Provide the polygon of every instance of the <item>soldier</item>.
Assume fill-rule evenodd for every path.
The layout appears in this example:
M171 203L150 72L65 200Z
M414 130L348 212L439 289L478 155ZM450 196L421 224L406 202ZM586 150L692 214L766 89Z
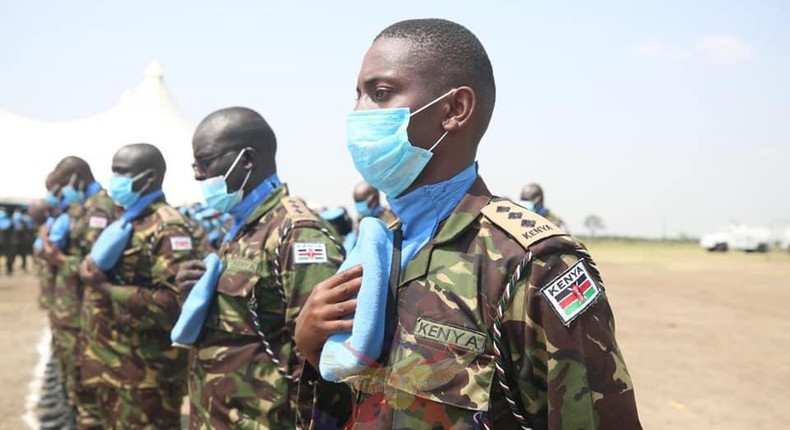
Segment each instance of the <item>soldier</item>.
M323 221L306 207L302 200L289 195L287 186L278 178L275 159L277 144L274 132L258 113L246 108L235 107L219 110L209 115L198 125L193 141L195 179L200 181L206 205L222 212L230 212L233 222L218 252L224 269L216 285L216 292L200 336L195 344L190 379L190 429L257 429L307 427L311 419L310 407L315 394L320 409L327 401L332 408L323 415L313 417L315 428L338 428L350 411L350 393L342 385L314 383L315 375L302 375L302 359L294 353L292 338L294 321L312 287L319 281L332 275L343 260L343 252ZM204 274L205 266L200 260L181 265L177 279L182 288L189 288ZM309 381L309 386L301 385L297 396L297 383Z
M185 350L171 347L169 333L177 317L183 296L175 286L174 280L179 263L195 258L188 222L176 209L168 205L161 189L166 167L162 154L154 145L142 143L123 146L115 154L112 161L113 174L108 192L111 198L125 210L118 223L131 226L127 236L122 236L123 253L106 274L98 268L94 259L97 245L80 266L80 276L89 286L91 311L85 315L88 344L83 357L83 376L88 384L102 386L100 404L107 413L105 428L142 429L179 429L181 404L186 393L187 354ZM116 233L108 228L103 234Z
M562 219L546 207L545 207L543 190L538 184L534 183L525 186L521 192L521 200L525 207L530 210L537 213L551 222L556 226L568 233L569 232L566 225Z
M477 172L476 150L490 120L495 102L495 85L490 61L478 39L468 29L447 20L428 19L397 22L378 35L365 56L358 79L356 111L347 115L347 145L358 170L367 181L385 193L394 212L403 223L397 228L402 234L400 282L396 290L396 322L379 367L373 366L354 385L361 390L351 428L416 429L427 428L640 429L632 385L613 333L614 322L598 270L582 245L545 219L505 199L492 196ZM314 366L318 365L320 350L328 334L352 328L346 315L356 307L352 297L360 285L361 267L356 267L316 285L298 320L295 335L298 348Z
M355 202L355 207L358 214L357 223L364 217L371 216L379 218L387 225L393 223L397 218L389 208L385 207L380 204L379 191L368 183L363 181L356 185L353 192L353 198Z
M94 178L89 165L79 157L69 156L61 160L56 167L52 176L54 195L60 196L60 206L61 212L52 224L47 236L42 238L42 255L54 276L53 302L50 312L54 348L61 364L61 372L70 404L74 411L69 413L81 428L93 428L99 425L82 406L91 402L92 394L82 389L79 378L80 351L82 345L80 331L81 308L84 287L79 278L79 265L87 251L83 241L84 226L80 222L83 216L86 197L92 197L102 192L102 187ZM47 420L51 423L61 420L71 421L72 417Z

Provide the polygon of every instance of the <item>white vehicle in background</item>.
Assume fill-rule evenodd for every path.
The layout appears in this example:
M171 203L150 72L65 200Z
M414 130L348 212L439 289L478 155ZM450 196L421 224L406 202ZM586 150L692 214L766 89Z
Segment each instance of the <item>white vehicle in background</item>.
M711 252L718 251L724 252L728 250L741 250L749 252L767 252L771 246L772 240L772 235L770 230L766 228L752 227L741 225L732 225L718 232L705 235L701 238L700 243L701 246Z

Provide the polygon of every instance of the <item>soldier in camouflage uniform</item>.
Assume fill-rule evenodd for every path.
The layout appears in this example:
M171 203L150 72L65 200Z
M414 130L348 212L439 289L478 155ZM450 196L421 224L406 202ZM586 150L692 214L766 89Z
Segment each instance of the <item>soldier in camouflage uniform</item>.
M69 242L70 255L65 256L58 279L63 279L63 284L69 287L68 292L80 299L69 312L75 312L80 332L75 352L76 356L77 399L76 404L78 411L77 424L80 429L102 428L102 411L98 403L96 387L84 384L80 374L82 369L81 362L87 342L90 338L85 335L90 333L90 328L83 325L84 322L95 323L89 319L85 320L86 311L92 314L94 297L79 277L78 268L82 260L89 252L97 236L114 218L115 205L100 184L95 180L88 164L79 157L67 157L56 167L63 178L74 176L78 191L84 192L85 198L84 203L74 210L74 204L70 209L71 220Z
M557 214L545 206L545 200L542 188L536 183L526 185L522 190L521 195L521 200L527 207L529 209L545 218L553 224L566 232L569 232L565 223Z
M80 268L80 275L90 287L92 312L85 315L91 341L83 357L83 377L88 384L101 386L102 397L100 402L108 414L105 428L135 429L179 429L182 400L186 392L187 351L171 346L169 333L178 315L183 296L176 287L174 280L179 263L196 258L188 222L178 211L167 203L161 189L166 166L162 154L154 145L133 143L118 150L112 160L113 179L108 192L114 201L125 208L124 219L132 224L133 230L122 256L108 273L101 272L89 255ZM123 185L128 178L128 188Z
M61 373L65 379L65 385L69 400L78 411L77 424L82 429L99 428L100 424L96 415L98 411L93 391L82 387L79 376L80 372L80 358L83 345L81 334L81 311L84 286L80 280L78 271L80 263L89 250L85 241L86 237L95 227L91 227L83 222L87 200L93 205L98 201L108 202L106 194L99 183L95 181L89 165L79 157L69 156L60 161L56 167L53 178L63 201L61 208L68 213L68 230L64 249L47 238L43 241L43 255L55 276L54 281L53 301L50 314L55 350L61 363Z
M38 229L47 224L47 220L50 219L50 208L43 199L30 203L29 212L33 222L35 235L33 239L35 240L33 247L33 261L34 273L40 284L39 305L42 310L47 310L49 307L49 298L51 294L49 292L49 271L42 257L43 245L37 234Z
M307 208L302 200L289 196L287 186L277 177L275 160L276 138L268 124L258 113L246 108L228 108L212 113L198 125L193 141L195 179L200 181L207 205L232 216L233 223L218 253L224 268L201 336L195 345L190 375L190 429L234 429L305 428L311 424L313 396L318 399L317 404L332 407L312 423L317 428L338 428L350 412L350 391L338 384L317 384L315 375L302 375L302 360L293 349L292 337L294 321L312 287L319 281L332 275L343 260L343 252L331 235L326 224ZM179 284L187 289L196 282L206 269L201 261L183 264L178 275ZM219 181L219 189L211 186Z
M393 304L397 317L379 364L348 380L360 393L350 429L415 429L640 429L631 380L614 336L614 322L599 273L590 255L578 242L545 219L509 201L492 196L476 172L475 153L493 112L495 90L492 68L482 45L468 29L447 20L408 20L390 26L377 37L365 57L359 77L357 111L348 116L348 145L358 170L366 180L387 194L391 206L403 224L395 228L402 233L402 263ZM337 310L355 308L349 297L359 287L361 270L358 266L317 285L297 321L296 345L313 365L318 365L321 346L329 333L351 328ZM390 141L400 139L403 157L392 157L395 163L372 170L354 156L367 149L372 164ZM391 120L397 113L404 119L385 126L404 130L403 121L408 121L408 139L378 134L381 119ZM412 151L429 150L426 163L401 163ZM401 110L386 110L408 106L411 118Z

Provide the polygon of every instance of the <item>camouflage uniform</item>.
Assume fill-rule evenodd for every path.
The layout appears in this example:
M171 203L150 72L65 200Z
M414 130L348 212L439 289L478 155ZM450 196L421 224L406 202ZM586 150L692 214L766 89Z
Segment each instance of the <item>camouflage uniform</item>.
M108 301L90 285L86 285L78 280L82 289L82 298L80 314L79 376L80 380L77 405L79 414L78 421L81 428L101 428L109 419L100 401L101 397L106 395L92 379L85 377L85 354L89 345L97 341L97 332L105 331L109 329L111 319ZM105 190L100 190L86 199L81 216L74 218L72 222L72 235L79 240L82 256L87 256L102 230L115 219L116 206Z
M225 269L218 282L216 297L206 321L202 335L196 344L190 374L190 429L258 429L303 427L309 419L314 385L300 385L298 394L296 384L287 379L301 380L302 358L296 356L292 339L295 318L312 289L317 283L333 275L342 261L343 255L327 233L326 225L299 200L289 197L286 186L281 184L252 213L235 239L221 246L219 255ZM344 401L344 405L335 405L333 412L339 415L350 413L350 392L342 385L326 383L314 391L320 402L324 399L345 394L345 399L332 398L328 401ZM331 423L332 416L324 415L316 428L338 428L340 423ZM297 404L300 412L297 418Z
M383 366L347 381L361 391L351 428L419 429L428 428L466 429L477 428L515 429L520 427L505 399L505 388L526 409L524 425L536 429L640 429L630 378L614 337L614 320L597 271L589 255L577 242L539 216L512 203L492 196L479 177L452 213L440 226L436 236L414 256L401 274L397 295L397 323ZM575 303L576 319L563 319L547 298L546 287L557 287L569 270L584 270L593 278L584 293L588 297ZM500 300L503 304L501 324L495 323ZM518 281L506 286L514 273ZM495 348L495 333L502 333ZM502 367L504 378L496 370Z
M53 300L49 315L52 331L54 351L58 358L62 377L69 401L75 406L78 406L80 346L80 311L83 292L83 286L79 276L79 266L84 254L80 233L75 222L83 216L83 203L72 203L67 209L69 217L69 231L66 249L62 250L64 257L62 265L57 268L51 268L54 276L53 293Z
M37 279L39 280L40 288L38 301L40 309L50 311L54 301L54 272L44 259L42 255L42 249L34 249L33 254L33 262Z
M94 335L101 341L91 344L85 354L86 377L101 378L101 382L111 387L105 398L112 428L135 429L179 429L181 403L186 390L187 350L171 347L170 332L178 316L183 298L173 283L179 263L196 258L187 221L161 198L156 200L132 223L134 229L130 242L119 261L107 276L112 284L109 299L112 319L108 328L95 327Z

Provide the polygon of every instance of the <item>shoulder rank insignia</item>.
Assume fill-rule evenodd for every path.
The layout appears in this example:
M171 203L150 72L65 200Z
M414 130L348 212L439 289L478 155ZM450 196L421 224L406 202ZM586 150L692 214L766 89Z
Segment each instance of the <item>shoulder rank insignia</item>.
M498 226L515 238L524 248L528 248L535 243L543 239L554 236L568 235L565 232L541 216L508 200L502 200L500 201L493 201L484 207L481 212L487 218L494 224Z
M291 219L295 223L301 221L313 221L317 220L316 216L313 214L302 200L298 198L290 196L286 196L281 201Z
M579 261L540 290L542 295L548 302L555 313L565 326L569 325L575 318L588 308L600 297L602 290L585 265L583 259Z

